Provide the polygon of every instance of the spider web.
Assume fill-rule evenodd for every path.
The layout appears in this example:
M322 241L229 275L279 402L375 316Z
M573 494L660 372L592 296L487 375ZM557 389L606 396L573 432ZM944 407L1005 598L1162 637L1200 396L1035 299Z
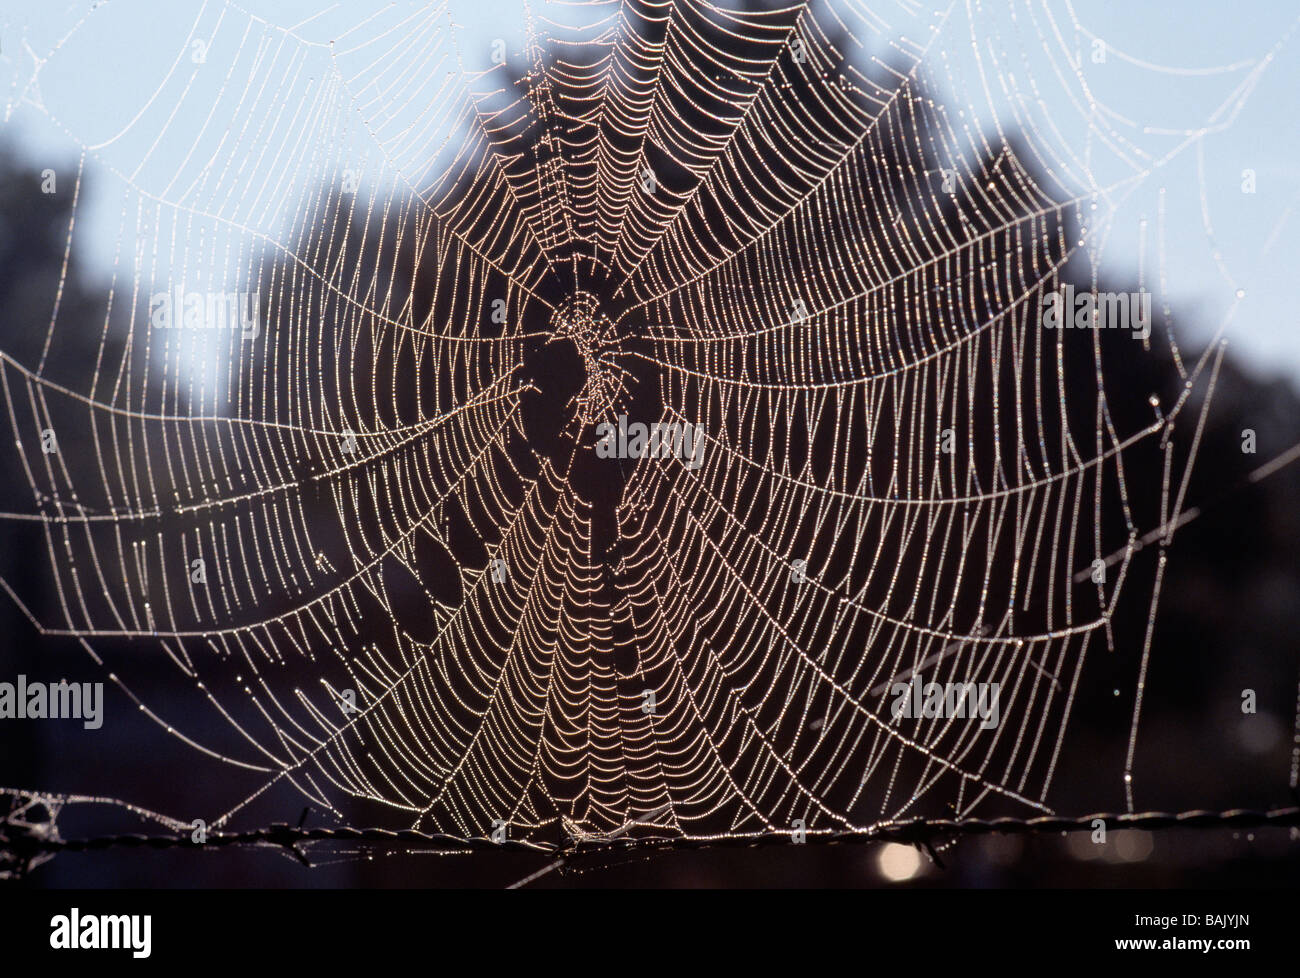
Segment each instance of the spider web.
M1045 812L1085 662L1115 644L1111 624L1123 594L1154 616L1165 557L1139 563L1140 544L1172 539L1222 346L1184 363L1166 306L1149 339L1041 328L1042 299L1071 278L1095 289L1110 212L1158 161L1080 91L1083 141L1034 108L1036 85L1071 84L1080 29L1030 4L1008 38L985 32L975 8L822 0L782 7L624 1L522 7L526 42L495 65L469 57L445 4L392 5L334 32L338 11L287 28L235 2L204 3L159 88L129 126L144 142L74 140L123 193L112 286L90 357L78 355L57 304L34 356L1 353L5 409L27 490L6 518L32 535L30 578L2 584L45 635L78 642L128 698L236 792L208 825L232 827L285 787L340 824L377 824L481 839L502 825L510 840L597 839L619 834L702 840L861 828L934 813ZM890 688L912 677L1000 685L1000 723L892 717ZM703 460L596 458L597 425L618 417L701 428ZM152 294L257 296L258 329L156 328ZM1117 361L1159 356L1175 364L1181 384L1169 398L1113 381ZM1151 634L1138 634L1134 743ZM163 662L172 678L141 692L130 675ZM187 824L124 800L129 811L185 831ZM39 616L31 590L57 594L57 613ZM42 455L38 433L53 428L61 450ZM988 121L1009 105L1015 128Z

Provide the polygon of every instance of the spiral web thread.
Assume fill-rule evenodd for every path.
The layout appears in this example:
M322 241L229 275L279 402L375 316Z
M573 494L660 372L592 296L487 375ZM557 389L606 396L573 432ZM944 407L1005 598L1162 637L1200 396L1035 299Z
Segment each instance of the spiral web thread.
M1111 401L1149 393L1108 390L1111 363L1095 333L1042 330L1041 300L1106 232L1109 209L1156 164L1114 121L1082 106L1092 139L1110 145L1124 172L1104 183L1060 131L1034 114L1035 66L1015 59L1029 48L1066 67L1084 30L1035 3L1021 6L1016 38L981 35L974 7L822 1L771 9L629 1L524 8L530 42L497 67L468 69L445 5L394 5L327 37L310 22L286 29L234 3L203 4L191 36L208 39L203 64L178 59L138 122L150 150L126 166L110 144L77 143L123 194L117 264L93 359L59 358L63 333L89 328L53 313L37 360L1 353L5 408L30 491L4 518L37 531L32 580L1 583L44 634L76 640L157 726L240 791L208 826L231 831L286 785L334 825L370 824L474 840L502 823L512 844L628 838L709 842L787 834L798 819L812 838L865 831L919 817L1044 813L1084 661L1107 650L1112 611L1130 588L1155 612L1164 555L1134 581L1134 541L1172 538L1222 346L1185 363L1167 313L1124 356L1171 355L1186 387L1136 425L1115 423ZM659 390L657 421L693 423L705 432L702 466L669 457L625 461L618 504L609 510L572 480L593 452L595 426L647 384ZM999 683L1001 723L893 718L887 690L916 671L938 681ZM155 328L148 294L175 288L258 294L258 333ZM534 450L526 412L544 386L529 351L572 342L587 372L549 451ZM137 693L126 675L142 659L174 670L165 697ZM50 806L103 801L185 834L190 820L122 801L48 796ZM1125 461L1142 451L1162 459L1162 484L1129 485ZM976 109L1006 100L1019 126L1013 134L980 125ZM156 170L152 146L187 147L180 170ZM53 618L37 614L26 590L41 581L57 599ZM36 432L60 431L61 452L41 454ZM190 98L193 77L217 85L210 102ZM977 73L948 54L975 41ZM1065 363L1080 352L1089 366L1080 384ZM1075 578L1100 559L1106 583ZM68 451L70 431L84 433L84 456Z

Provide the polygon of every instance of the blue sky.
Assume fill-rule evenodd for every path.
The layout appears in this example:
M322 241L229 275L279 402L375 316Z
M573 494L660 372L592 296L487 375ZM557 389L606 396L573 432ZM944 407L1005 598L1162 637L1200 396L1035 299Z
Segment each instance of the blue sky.
M1195 344L1224 330L1233 350L1258 374L1300 376L1300 322L1289 293L1300 232L1300 126L1295 122L1300 63L1297 7L1289 2L1094 3L955 4L922 63L941 96L986 128L1029 129L1031 143L1076 183L1099 189L1099 219L1092 250L1104 278L1141 283L1170 307L1177 336ZM332 39L364 36L380 23L390 38L427 3L187 0L105 0L99 3L0 2L0 130L36 164L62 166L85 155L89 183L79 207L77 246L103 276L138 236L134 187L164 201L184 188L203 114L193 107L220 101L262 67L286 74L257 107L268 126L289 118L309 140ZM494 39L518 57L528 22L587 20L613 8L494 0L454 0L450 7L459 56L468 67L486 66ZM294 195L270 189L250 197L248 214L269 229L294 217ZM916 34L941 18L928 9L913 17L893 1L866 5L900 34ZM292 29L278 51L263 51L264 24ZM193 69L195 39L211 43L201 72ZM250 157L242 165L275 167L275 160ZM1242 192L1245 171L1253 171L1254 193ZM321 142L343 137L315 130Z

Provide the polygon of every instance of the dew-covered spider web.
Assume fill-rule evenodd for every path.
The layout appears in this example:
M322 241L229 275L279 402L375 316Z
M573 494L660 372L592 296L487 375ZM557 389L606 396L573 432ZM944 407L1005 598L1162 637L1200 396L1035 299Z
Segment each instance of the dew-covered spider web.
M617 835L702 840L861 829L919 816L1047 813L1085 668L1095 657L1122 656L1131 752L1107 803L1133 805L1132 763L1160 585L1223 345L1181 350L1163 288L1160 214L1143 227L1144 256L1117 285L1098 278L1115 207L1196 139L1153 135L1104 110L1083 78L1093 39L1069 7L1022 4L995 16L979 6L827 0L773 7L683 0L521 5L499 32L444 4L338 5L302 20L237 2L195 3L188 32L153 40L156 83L100 134L68 125L40 88L109 10L90 9L53 51L33 51L9 101L59 129L80 153L59 175L61 195L94 183L116 216L107 299L73 314L50 288L48 322L26 323L0 354L10 491L3 518L29 563L3 590L49 641L75 642L102 667L110 698L149 717L155 737L186 744L196 773L226 800L196 812L180 782L158 799L98 799L185 834L199 816L215 831L296 818L289 796L327 822L551 844ZM1153 294L1151 331L1043 328L1044 297L1069 284ZM999 719L896 717L890 689L912 680L998 685ZM698 453L600 458L598 426L619 420L700 430ZM1225 67L1234 99L1248 95L1254 64ZM88 205L78 200L63 231L75 254ZM1156 390L1133 365L1150 361L1175 380ZM1123 607L1143 628L1116 628Z

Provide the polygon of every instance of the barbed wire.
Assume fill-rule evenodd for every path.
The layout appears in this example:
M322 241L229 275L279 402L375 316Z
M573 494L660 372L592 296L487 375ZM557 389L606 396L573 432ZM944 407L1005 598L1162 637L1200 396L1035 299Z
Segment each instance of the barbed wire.
M14 825L0 822L0 859L28 867L35 859L70 852L88 852L122 848L165 850L183 848L274 847L288 852L304 864L312 866L301 846L317 842L358 844L379 849L468 854L479 852L516 852L560 857L554 862L514 885L523 885L578 858L628 852L646 853L719 848L752 848L771 845L810 844L832 845L901 842L924 848L938 863L934 845L989 834L1022 835L1097 831L1099 821L1106 830L1243 829L1300 826L1300 805L1266 810L1246 809L1127 813L1101 812L1069 817L1058 816L978 818L918 818L847 830L776 830L745 836L702 838L629 836L625 831L601 839L572 839L566 843L459 836L380 828L318 827L310 828L283 823L237 832L209 832L201 843L186 835L120 834L81 839L63 839L21 831L9 834Z

